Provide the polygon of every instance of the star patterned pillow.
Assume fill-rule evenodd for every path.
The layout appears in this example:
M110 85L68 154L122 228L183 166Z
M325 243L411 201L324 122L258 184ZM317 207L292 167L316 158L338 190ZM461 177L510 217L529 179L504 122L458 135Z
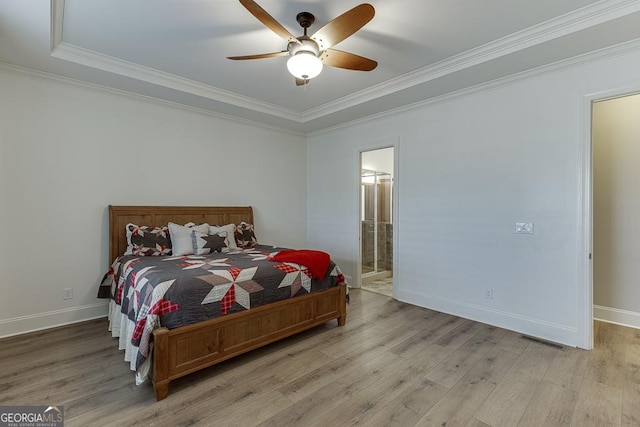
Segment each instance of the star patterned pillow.
M203 255L218 252L223 252L223 250L227 250L227 246L225 242L228 234L224 231L212 234L203 233L198 231L192 231L193 252L197 255Z
M140 226L130 223L126 226L127 234L127 238L130 246L125 254L141 256L163 256L171 254L172 248L168 227L162 227Z
M254 226L246 222L242 222L234 229L235 239L238 247L245 249L255 247L258 243L254 230Z

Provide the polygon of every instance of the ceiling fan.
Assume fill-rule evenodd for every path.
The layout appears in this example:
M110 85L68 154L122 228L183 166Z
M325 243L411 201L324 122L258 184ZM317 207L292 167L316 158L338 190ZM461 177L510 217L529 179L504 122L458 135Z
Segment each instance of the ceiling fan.
M301 86L307 84L309 80L320 74L324 65L353 70L370 71L376 68L378 62L355 54L331 48L353 34L370 21L375 16L375 11L372 5L364 3L353 8L334 19L310 36L307 35L307 29L315 22L315 18L310 12L302 12L296 15L296 20L304 30L304 35L297 37L293 35L253 0L239 0L243 6L269 29L288 42L287 49L279 52L251 55L227 57L232 60L243 60L290 56L287 65L288 70L296 79L296 85Z

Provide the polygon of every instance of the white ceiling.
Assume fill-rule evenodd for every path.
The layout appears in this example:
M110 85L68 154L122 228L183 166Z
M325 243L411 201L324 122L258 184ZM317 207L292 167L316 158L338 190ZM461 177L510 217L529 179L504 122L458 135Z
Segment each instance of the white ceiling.
M257 20L236 0L0 0L0 60L6 70L17 66L66 77L301 132L310 132L428 99L614 45L640 39L640 0L370 0L377 13L371 22L335 48L377 60L380 65L372 72L359 72L328 67L306 87L297 87L286 69L286 57L246 61L230 61L227 56L274 52L286 49L286 43ZM309 29L310 33L361 2L341 0L257 0L264 9L294 35L303 33L294 18L299 11L313 12L317 22Z

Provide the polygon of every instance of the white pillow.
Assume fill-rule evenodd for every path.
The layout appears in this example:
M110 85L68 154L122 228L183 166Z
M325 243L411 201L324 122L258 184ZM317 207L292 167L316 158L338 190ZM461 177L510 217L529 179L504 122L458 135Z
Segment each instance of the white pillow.
M229 250L237 250L238 248L234 236L235 228L235 224L229 224L222 226L210 226L209 229L208 234L212 235L217 234L221 232L226 232L226 236L225 243Z
M196 231L204 233L208 233L209 229L209 224L206 223L189 227L169 222L168 226L172 247L172 255L177 256L190 255L194 253L191 231Z

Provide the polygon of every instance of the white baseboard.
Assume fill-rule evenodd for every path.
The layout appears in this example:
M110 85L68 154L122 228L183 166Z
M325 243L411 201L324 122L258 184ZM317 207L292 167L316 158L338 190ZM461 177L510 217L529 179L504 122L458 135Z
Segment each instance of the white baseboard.
M493 309L486 307L455 300L445 298L429 296L406 290L396 289L394 297L400 301L480 322L507 329L530 336L573 347L577 347L578 339L577 328L567 326Z
M0 338L12 336L79 322L107 316L109 306L108 301L82 306L18 317L0 320Z
M640 313L613 308L596 305L594 305L593 310L594 316L594 320L598 320L638 329L640 329Z

